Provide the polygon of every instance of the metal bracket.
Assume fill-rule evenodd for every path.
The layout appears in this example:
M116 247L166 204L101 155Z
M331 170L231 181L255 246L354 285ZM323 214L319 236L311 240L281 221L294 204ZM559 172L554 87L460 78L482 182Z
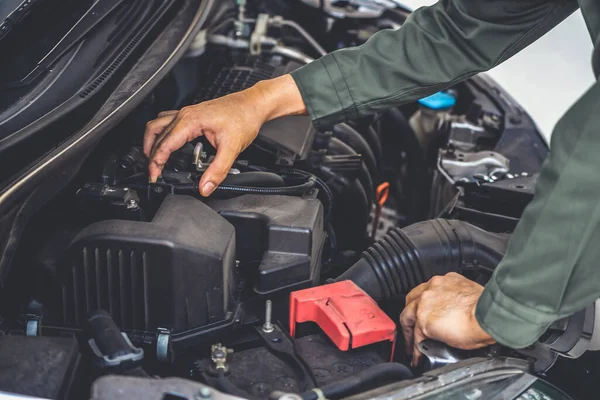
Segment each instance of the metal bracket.
M424 360L428 363L426 370L432 370L446 365L453 364L460 361L465 358L460 356L456 350L440 342L428 339L425 339L417 345L419 349L424 356Z
M157 334L156 351L157 360L162 361L160 362L165 362L169 361L169 349L170 345L171 333L169 329L163 328L158 328Z
M212 157L208 160L207 154L204 150L204 146L202 142L198 142L194 148L193 157L193 163L195 167L198 172L202 172L206 171L212 161ZM240 170L236 168L231 168L228 173L228 175L235 175L240 174Z
M312 0L302 0L304 3L316 8L322 7L323 11L335 18L379 18L385 10L394 8L403 4L397 0ZM349 10L343 3L348 3L356 7L356 10ZM337 5L338 3L342 3L341 5Z
M251 36L250 41L250 53L255 56L261 54L262 50L262 39L267 36L268 27L269 23L269 14L259 14L256 20L255 28Z
M207 168L206 167L205 163L207 158L207 154L208 153L204 152L204 147L202 142L198 142L195 147L194 149L193 156L193 161L194 165L198 171L203 171Z
M509 169L509 160L501 154L491 151L483 151L475 153L470 153L456 152L448 150L442 150L439 159L438 170L452 183L463 180L470 180L477 176L487 177L490 176L496 176L508 173Z

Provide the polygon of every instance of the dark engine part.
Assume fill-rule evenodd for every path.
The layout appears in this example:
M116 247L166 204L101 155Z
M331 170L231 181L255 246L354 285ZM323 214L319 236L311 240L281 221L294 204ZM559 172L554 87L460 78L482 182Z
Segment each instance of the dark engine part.
M278 61L266 55L256 57L232 54L215 51L210 55L213 61L202 74L204 83L198 91L193 103L199 103L246 89L260 81L273 78L290 72L300 67L300 63ZM313 127L310 118L306 116L288 116L267 123L262 127L256 140L256 144L265 146L277 153L279 160L283 160L283 164L306 159L311 149L316 131ZM296 134L281 134L290 131Z
M6 392L46 399L66 399L73 395L76 390L75 386L77 382L80 359L79 347L76 338L38 337L31 337L7 335L0 337L0 358L1 362L0 385L0 392Z
M357 390L362 389L367 385L380 384L414 378L411 372L405 365L397 363L383 363L359 372L348 378L335 382L324 385L320 388L323 397L328 398L340 398L355 393ZM303 400L317 400L321 397L314 391L309 391L300 395Z
M381 364L385 365L389 358L388 347L384 353L382 347L369 346L347 351L342 351L333 346L327 337L322 334L308 335L292 341L293 353L289 355L301 360L311 372L312 378L307 377L287 359L283 357L274 350L292 339L286 339L284 334L280 334L283 338L277 341L265 337L265 346L234 352L227 357L227 382L242 391L244 398L267 398L270 393L275 392L300 393L311 389L316 386L321 387L329 385ZM202 360L194 363L194 378L207 375L211 360ZM208 380L217 387L223 386L222 391L227 391L225 386L219 384L223 377ZM242 394L236 391L236 395Z
M490 233L462 221L453 220L435 219L414 224L403 229L394 229L364 252L361 259L336 280L352 280L375 300L396 298L405 295L413 288L437 275L443 275L449 272L461 272L467 266L471 266L493 270L504 255L508 241L508 235Z
M235 305L233 301L235 257L235 234L233 226L201 202L191 197L170 195L165 200L151 223L113 220L98 222L87 227L74 239L69 250L69 260L63 272L67 281L62 290L61 325L79 327L85 322L88 313L97 309L107 310L120 328L128 332L157 332L158 328L169 329L176 342L178 334L186 338L186 332L222 322L230 318Z
M320 201L316 199L272 195L268 196L254 195L245 195L226 200L212 200L207 203L235 226L237 246L237 257L245 271L253 264L258 265L257 269L258 273L254 276L254 291L262 295L273 294L280 291L289 291L311 286L317 284L320 277L321 255L325 239L323 215L323 207Z
M121 332L110 315L102 309L92 313L88 319L86 329L88 334L91 338L88 343L93 355L94 362L101 370L122 371L129 371L139 368L144 356L143 350L139 348L135 348L130 341L127 335ZM143 376L146 374L140 373L136 374Z

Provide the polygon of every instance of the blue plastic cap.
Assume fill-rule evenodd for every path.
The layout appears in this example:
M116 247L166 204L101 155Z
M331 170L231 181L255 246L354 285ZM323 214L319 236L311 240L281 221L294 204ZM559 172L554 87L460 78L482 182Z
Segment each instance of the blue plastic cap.
M443 92L439 92L425 98L418 100L419 104L427 108L434 110L440 110L447 109L453 107L456 103L456 99L451 95L447 93Z

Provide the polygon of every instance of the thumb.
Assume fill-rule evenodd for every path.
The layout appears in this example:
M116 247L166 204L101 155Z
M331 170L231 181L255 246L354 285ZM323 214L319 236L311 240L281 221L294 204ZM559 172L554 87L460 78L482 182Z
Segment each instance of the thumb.
M201 179L199 187L200 189L200 194L205 197L209 196L222 182L227 176L239 153L234 150L229 146L225 145L218 149L215 157L203 175Z

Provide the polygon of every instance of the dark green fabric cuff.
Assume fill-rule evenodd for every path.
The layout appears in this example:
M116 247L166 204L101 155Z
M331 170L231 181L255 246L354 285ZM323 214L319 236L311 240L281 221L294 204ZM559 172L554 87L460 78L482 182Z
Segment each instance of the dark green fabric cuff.
M357 109L343 75L335 59L334 54L329 54L291 73L297 84L313 123L317 129L324 130L331 128L336 123L358 118Z
M495 280L493 278L487 285L478 303L475 315L480 326L500 344L513 348L524 348L534 343L548 328L555 319L551 316L516 302L502 293Z

